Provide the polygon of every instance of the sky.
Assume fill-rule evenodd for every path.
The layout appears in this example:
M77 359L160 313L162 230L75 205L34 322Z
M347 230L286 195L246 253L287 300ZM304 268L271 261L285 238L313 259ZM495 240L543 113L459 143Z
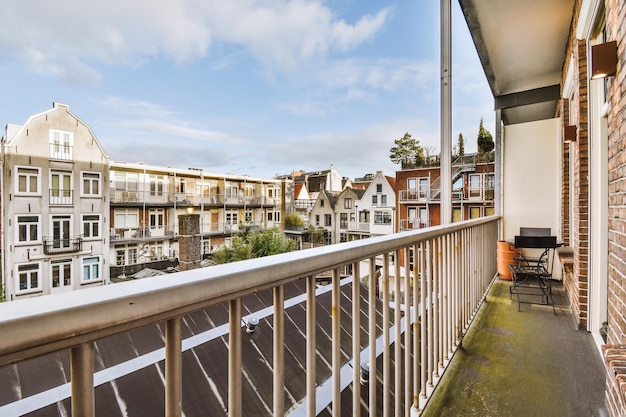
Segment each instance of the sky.
M0 4L0 123L22 125L33 115L51 109L53 101L68 104L72 112L91 127L111 161L141 162L152 165L201 168L208 172L267 178L297 170L314 171L334 167L341 176L353 178L380 171L392 176L400 167L390 162L389 151L395 141L409 132L422 146L437 153L440 146L439 1L325 0L117 0L97 1L65 0L3 0ZM493 99L457 1L453 0L452 75L452 144L463 133L466 153L475 151L480 119L489 131L494 132Z

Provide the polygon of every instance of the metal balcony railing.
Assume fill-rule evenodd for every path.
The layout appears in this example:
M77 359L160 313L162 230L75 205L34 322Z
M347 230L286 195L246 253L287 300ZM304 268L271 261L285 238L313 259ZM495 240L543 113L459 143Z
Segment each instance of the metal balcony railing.
M182 322L187 313L222 303L228 305L228 374L224 408L233 417L242 416L242 333L242 298L264 289L273 289L273 305L268 313L272 318L273 416L286 415L285 402L291 402L290 411L311 417L328 406L339 416L342 398L351 398L354 410L360 410L364 400L372 413L381 408L385 415L421 410L480 305L496 271L496 243L498 239L499 217L492 216L450 225L350 242L179 273L176 277L164 276L0 304L0 367L64 349L70 349L71 386L64 398L71 397L72 416L95 416L95 384L101 384L102 374L95 378L94 344L107 337L152 323L164 323L164 350L165 416L181 416L183 397L183 349L188 349L187 338L183 344ZM306 341L306 368L289 370L302 376L306 387L304 398L285 398L285 321L285 299L283 285L300 282L305 289ZM319 364L315 334L320 314L328 314L332 329L332 345L326 361L332 371L327 383L319 384L316 368ZM348 268L352 271L354 281L367 281L369 290L362 295L360 285L351 285L352 300L366 299L366 314L361 314L359 303L347 303L341 292L340 272ZM316 310L316 275L330 270L332 308ZM373 382L366 385L359 383L362 365L367 365ZM351 334L341 333L341 322L351 321ZM8 406L1 406L0 413L10 413ZM392 311L391 294L397 303Z
M83 241L81 236L74 236L76 237L59 238L43 237L44 254L56 254L69 253L80 252L82 249L82 245Z

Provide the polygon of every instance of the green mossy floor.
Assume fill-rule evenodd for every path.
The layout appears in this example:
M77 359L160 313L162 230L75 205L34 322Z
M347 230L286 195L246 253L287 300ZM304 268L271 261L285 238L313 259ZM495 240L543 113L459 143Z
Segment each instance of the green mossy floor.
M608 416L604 404L604 368L598 351L591 335L585 331L578 330L576 322L566 303L566 299L561 284L554 287L556 310L556 316L550 306L530 304L522 304L520 313L516 300L510 300L509 293L510 282L497 280L491 290L444 376L422 415L426 417L465 416L567 417Z

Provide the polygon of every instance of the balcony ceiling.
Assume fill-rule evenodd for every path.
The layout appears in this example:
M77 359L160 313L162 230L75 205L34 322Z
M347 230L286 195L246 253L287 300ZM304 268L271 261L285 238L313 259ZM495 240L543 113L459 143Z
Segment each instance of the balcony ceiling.
M502 119L505 124L514 124L550 118L554 117L557 101L560 96L561 76L574 5L574 0L459 0L494 98L496 109L502 109Z

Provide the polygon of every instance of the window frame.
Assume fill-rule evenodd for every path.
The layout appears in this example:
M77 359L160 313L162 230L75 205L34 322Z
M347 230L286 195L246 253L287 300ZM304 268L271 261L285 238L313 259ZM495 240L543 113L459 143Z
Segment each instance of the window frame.
M73 160L74 133L70 131L66 131L57 129L49 129L49 159L54 160L64 160L69 161ZM55 134L58 134L58 138L55 138ZM60 148L64 148L61 151Z
M102 218L100 214L95 214L81 214L81 222L82 228L81 228L83 240L100 239L102 236ZM91 227L89 229L91 233L88 235L84 233L86 229L84 228L88 223ZM93 234L94 229L93 229L95 223L96 229L96 235ZM90 220L86 218L91 217Z
M103 279L102 274L102 270L101 263L102 265L102 260L100 256L90 256L82 258L81 263L81 283L88 283L101 282ZM91 272L95 265L97 278L91 278ZM85 267L89 267L88 268L90 272L89 277L86 277L86 271ZM87 263L87 261L95 259L97 261Z
M42 230L41 215L37 214L19 214L15 216L14 222L15 226L15 245L20 246L40 244L42 243ZM28 239L31 235L32 231L28 227L25 231L27 240L20 240L20 230L22 225L31 225L35 224L36 230L36 239L34 240ZM36 222L21 222L19 218L25 218L27 217L37 218Z
M55 289L72 288L73 275L72 266L73 264L72 259L60 259L58 260L52 260L50 272L51 276L51 281L50 285L53 290ZM61 279L61 272L64 272L62 279L64 281L63 285L55 285L55 278L54 276L56 267L58 268L59 276L59 284ZM68 276L65 276L65 272L68 272ZM69 280L69 283L65 283L66 280Z
M98 172L85 171L81 171L80 173L81 183L80 181L81 186L80 187L81 197L102 197L102 174ZM92 192L94 182L97 187L97 193ZM85 189L85 181L89 182L88 190ZM95 178L89 178L86 176L95 176Z
M42 184L42 177L41 168L39 167L26 166L16 165L14 168L15 185L14 183L15 190L13 194L23 196L41 196ZM25 183L27 190L25 191L20 191L20 176L24 176L26 179ZM36 190L34 191L30 190L30 186L31 182L28 180L34 176L36 177ZM30 174L20 174L20 170L31 170L36 171L36 175Z
M332 214L328 214L328 213L324 215L324 223L325 227L332 227Z
M15 264L15 274L16 278L15 283L16 287L15 289L16 295L27 294L33 293L42 292L42 262L29 262L25 263ZM20 273L20 269L25 267L35 267L32 269L27 269L26 271L37 272L37 285L34 287L30 285L32 282L32 278L27 278L27 288L21 290L20 281L21 280Z

